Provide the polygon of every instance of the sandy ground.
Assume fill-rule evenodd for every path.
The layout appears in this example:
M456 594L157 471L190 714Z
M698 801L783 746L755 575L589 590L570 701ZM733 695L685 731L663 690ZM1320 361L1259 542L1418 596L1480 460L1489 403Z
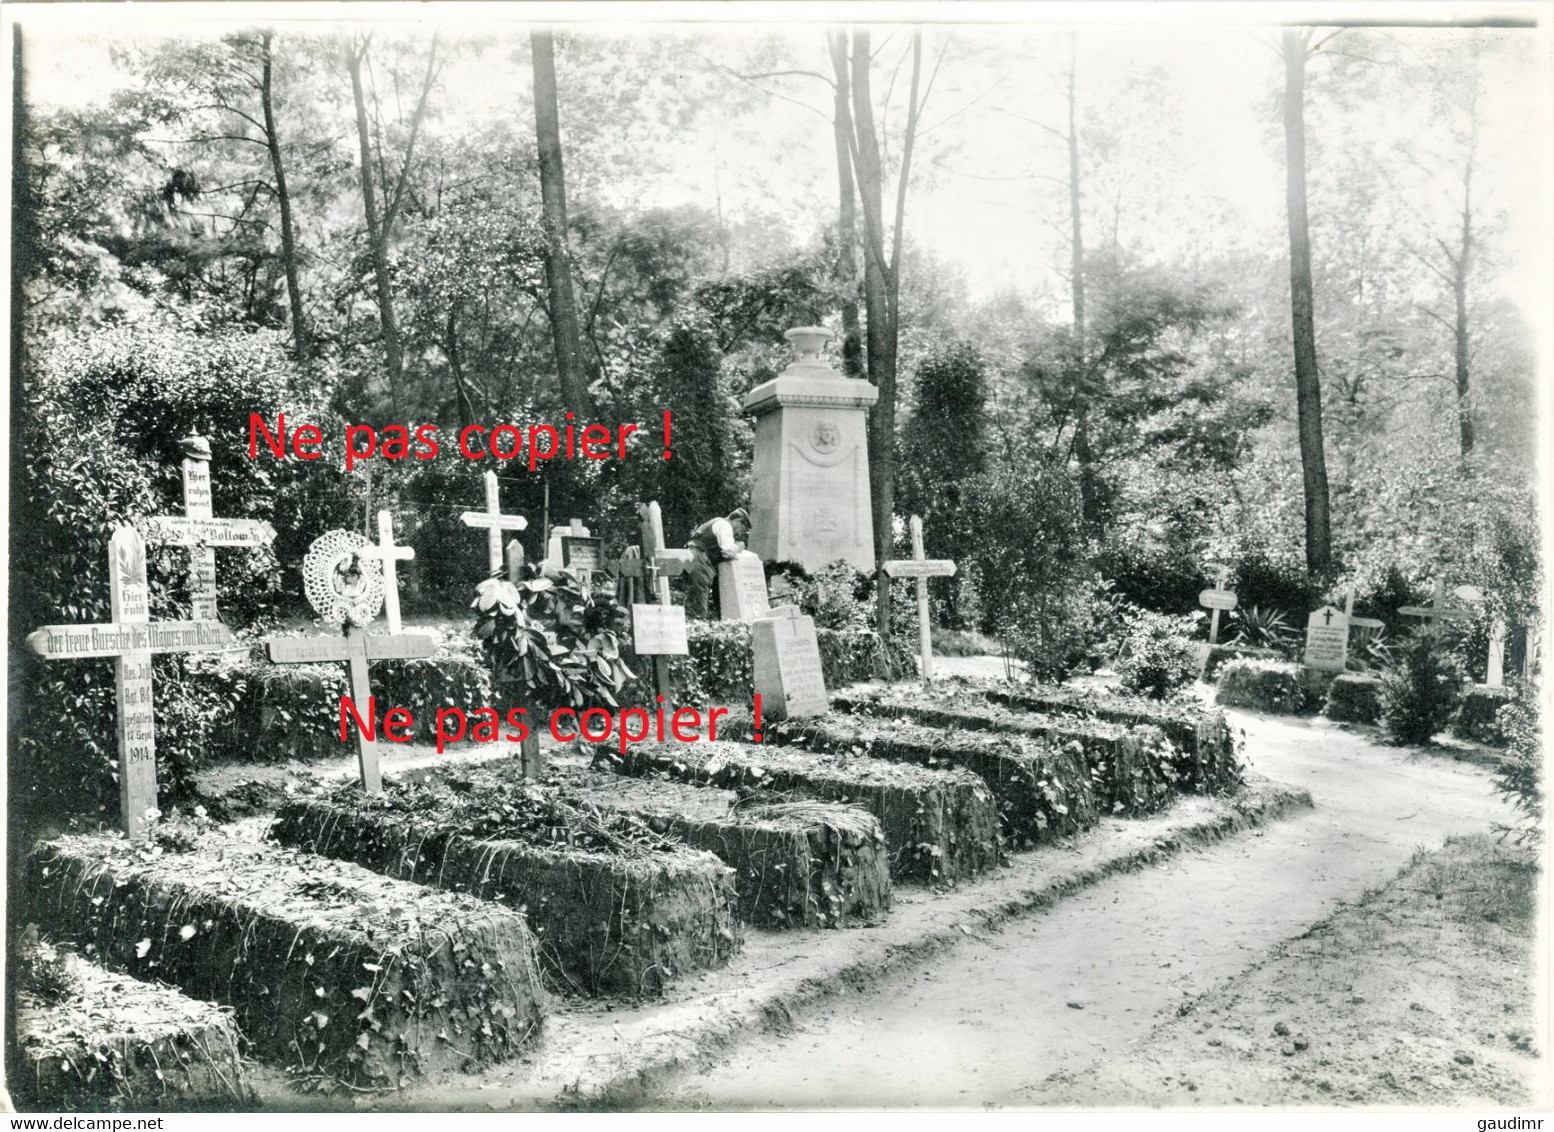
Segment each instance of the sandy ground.
M1097 1071L1126 1060L1160 1025L1194 1011L1197 999L1263 960L1270 952L1392 879L1419 848L1437 849L1448 835L1481 833L1510 813L1493 792L1487 770L1437 755L1392 748L1328 722L1231 711L1232 724L1245 729L1253 770L1312 792L1317 808L1149 870L1115 878L864 992L836 998L797 1033L755 1040L721 1062L675 1080L660 1098L662 1106L715 1108L1159 1104L1299 1103L1281 1077L1255 1081L1215 1092L1122 1087L1127 1078ZM1451 1091L1449 1073L1432 1101L1481 1092L1464 1081L1461 1095ZM1407 991L1394 987L1386 1012L1408 1011ZM1190 1059L1165 1075L1203 1076ZM1344 1002L1333 1003L1330 1026L1345 1026ZM1525 1057L1507 1074L1525 1074L1533 1063ZM1397 1101L1397 1095L1376 1095L1373 1103Z

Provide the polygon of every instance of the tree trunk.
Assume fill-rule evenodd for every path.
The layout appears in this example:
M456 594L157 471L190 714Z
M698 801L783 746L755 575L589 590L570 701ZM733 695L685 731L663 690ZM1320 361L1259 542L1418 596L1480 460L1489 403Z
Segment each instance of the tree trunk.
M1304 482L1306 553L1308 571L1314 575L1325 573L1331 562L1329 496L1324 454L1320 385L1315 344L1311 252L1307 209L1303 105L1308 36L1294 28L1283 30L1283 51L1286 83L1283 113L1287 160L1287 213L1290 247L1291 303L1298 420L1298 434Z
M896 337L889 298L888 267L884 259L883 190L879 145L873 117L870 77L870 35L867 29L855 29L852 36L851 80L857 183L866 222L864 285L866 324L866 360L868 379L878 388L878 397L868 420L869 457L876 563L891 559L893 548L895 380L896 374ZM888 637L890 625L890 581L882 572L878 575L876 621L882 639Z
M282 254L291 314L295 355L299 362L307 362L310 354L310 345L305 322L300 286L293 218L273 108L272 85L272 32L264 31L261 38L263 52L261 94L266 139L281 221Z
M392 413L397 420L400 416L399 399L402 374L402 350L387 262L387 232L378 208L376 191L372 175L370 139L361 74L361 65L365 49L347 51L355 108L360 160L360 179L384 348Z
M1453 285L1455 312L1454 329L1454 345L1459 425L1460 456L1466 460L1476 443L1470 392L1469 335L1467 288L1473 246L1471 212L1471 161L1464 179L1464 195L1459 249L1453 263Z
M841 309L843 373L850 377L860 377L863 372L861 330L857 298L858 282L857 255L857 191L853 175L851 150L854 136L850 104L851 83L845 31L837 30L829 33L829 44L835 80L835 94L833 123L839 182L838 242L837 276L842 293Z
M455 387L457 407L461 429L470 426L475 420L474 408L468 392L463 372L457 332L457 310L450 310L446 321L444 342Z
M566 408L581 417L590 412L590 399L583 359L579 318L567 249L568 226L555 71L553 34L547 30L531 31L536 130L546 242L545 260L552 332L562 399Z
M1077 127L1077 46L1071 36L1071 55L1067 86L1068 119L1067 142L1069 165L1069 199L1071 230L1071 296L1075 350L1075 430L1073 448L1078 466L1082 521L1088 530L1099 534L1101 523L1096 478L1088 422L1091 389L1087 332L1084 269L1085 250L1081 212L1082 192L1081 169Z

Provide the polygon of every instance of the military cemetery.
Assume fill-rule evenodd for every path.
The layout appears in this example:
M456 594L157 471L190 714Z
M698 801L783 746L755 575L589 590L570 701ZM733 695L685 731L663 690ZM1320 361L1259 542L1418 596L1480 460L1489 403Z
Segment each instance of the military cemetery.
M1520 28L1261 27L1268 57L1226 72L1249 117L1212 144L1217 171L1244 162L1271 205L1193 165L1165 110L1243 47L1217 33L1128 45L1104 26L792 24L746 44L691 25L545 29L496 4L486 31L436 24L422 26L210 19L182 36L133 22L97 63L103 98L69 88L57 34L20 39L17 385L12 404L7 1093L20 1112L979 1109L1193 1109L1537 1107L1548 1095L1533 930L1543 838L1544 579L1532 457L1533 352L1506 265L1528 110L1500 87L1539 75ZM1118 186L1181 182L1147 206ZM1322 122L1321 166L1307 169L1303 136Z

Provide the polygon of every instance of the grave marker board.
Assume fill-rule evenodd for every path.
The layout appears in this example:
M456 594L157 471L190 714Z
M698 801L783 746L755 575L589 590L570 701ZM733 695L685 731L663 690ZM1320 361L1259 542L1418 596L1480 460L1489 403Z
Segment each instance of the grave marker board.
M754 672L754 690L762 696L763 714L777 720L825 714L829 709L815 624L811 617L798 615L796 607L782 606L752 624L752 641Z
M633 648L640 656L689 655L686 621L683 607L673 605L633 604L631 608L633 624Z
M1306 667L1322 671L1342 672L1347 664L1348 618L1344 613L1331 605L1327 605L1311 613L1308 619L1304 663Z
M720 617L725 620L752 620L765 616L771 608L766 583L764 564L758 555L748 551L741 551L736 557L717 564Z
M575 572L585 586L590 585L593 574L603 569L602 550L602 539L585 535L563 535L560 541L562 566Z

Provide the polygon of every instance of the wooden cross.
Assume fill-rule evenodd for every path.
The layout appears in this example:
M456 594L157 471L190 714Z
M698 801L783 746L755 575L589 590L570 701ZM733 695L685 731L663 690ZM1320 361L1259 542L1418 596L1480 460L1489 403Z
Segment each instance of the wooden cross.
M1229 575L1228 569L1220 567L1215 588L1201 591L1199 597L1199 605L1211 610L1211 619L1209 637L1210 646L1216 644L1221 611L1228 611L1236 608L1238 599L1235 593L1225 588Z
M503 566L502 535L503 530L521 531L526 529L528 523L522 516L502 514L500 510L498 481L495 472L487 471L484 476L486 506L484 511L466 511L461 514L463 524L473 527L485 527L488 532L488 574L495 574Z
M956 564L949 560L930 560L925 558L921 517L913 515L910 520L910 528L913 558L909 560L890 560L882 563L882 570L892 578L916 577L922 676L925 683L932 679L933 671L927 578L938 576L952 576L956 571Z
M371 717L376 727L368 665L375 660L424 658L434 654L436 642L431 635L410 633L368 634L363 626L346 617L343 637L312 636L272 638L266 642L270 661L279 664L345 662L348 666L352 699L360 716L365 719ZM370 794L382 790L378 744L367 739L365 732L357 729L357 748L359 772L364 789ZM368 547L357 552L357 557L377 557Z
M392 515L388 509L378 511L379 542L375 545L359 551L361 557L380 560L383 564L385 587L385 611L390 634L400 634L402 630L396 563L402 560L414 560L415 552L412 547L395 545Z
M1438 621L1470 619L1473 615L1469 610L1445 606L1445 585L1443 580L1438 578L1434 583L1432 605L1428 607L1410 606L1401 606L1397 612L1404 615L1426 619L1425 633L1439 633Z
M673 702L668 656L688 653L683 609L672 605L667 578L683 574L689 567L689 552L666 549L663 545L661 512L657 501L640 506L642 549L639 557L624 555L612 565L618 577L642 580L648 596L643 603L632 603L634 651L643 656L651 655L653 660L655 693L664 697L666 703Z
M214 518L209 443L204 437L192 435L179 442L185 454L181 467L184 516L151 517L146 536L152 541L191 548L189 574L193 619L204 621L218 620L215 546L265 546L274 540L277 532L270 523L262 520Z
M1352 630L1356 628L1375 630L1384 628L1385 622L1378 619L1353 616L1354 596L1353 586L1351 583L1346 590L1344 614L1348 619L1348 628Z
M154 717L151 656L155 653L223 650L233 644L232 632L217 620L150 622L149 597L143 539L132 527L119 527L109 539L111 621L105 624L46 626L29 635L26 642L33 651L48 660L114 656L115 662L121 823L130 839L143 838L157 808Z

